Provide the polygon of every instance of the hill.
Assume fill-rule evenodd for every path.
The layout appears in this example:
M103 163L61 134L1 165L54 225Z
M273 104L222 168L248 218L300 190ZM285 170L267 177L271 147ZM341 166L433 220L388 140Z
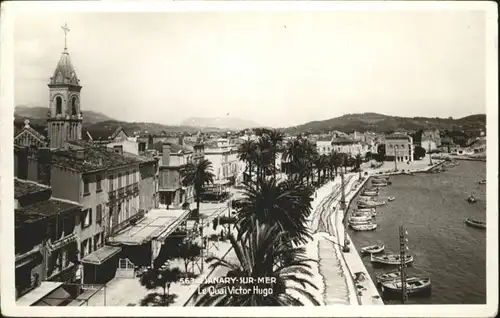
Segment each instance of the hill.
M127 133L127 134L131 135L135 132L146 132L150 134L155 134L159 133L163 131L167 133L179 132L180 133L193 133L201 130L205 132L212 131L219 131L218 128L209 127L200 129L200 128L182 125L180 126L157 124L159 123L137 122L128 122L116 121L112 120L86 125L84 123L84 130L96 131L97 130L114 130L120 125Z
M197 117L192 117L183 121L181 124L182 125L203 128L211 127L215 127L223 129L236 130L240 130L250 128L260 127L259 124L252 121L238 118L224 117L215 117L211 118Z
M287 133L325 133L334 130L350 133L355 130L359 132L371 131L378 132L389 132L398 130L415 131L428 129L453 130L461 129L466 130L485 128L486 122L486 114L473 115L458 119L449 118L411 117L405 117L391 116L375 113L362 113L360 114L349 114L326 120L309 122L305 124L283 129Z
M47 117L48 108L43 106L16 106L14 113L15 118L28 118L31 120L41 119L45 121ZM99 112L89 111L83 111L84 123L89 123L89 124L111 120L111 118Z

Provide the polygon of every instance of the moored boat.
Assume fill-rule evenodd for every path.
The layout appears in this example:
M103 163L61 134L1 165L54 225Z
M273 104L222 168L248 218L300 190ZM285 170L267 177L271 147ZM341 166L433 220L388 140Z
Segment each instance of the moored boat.
M374 175L373 180L376 180L389 181L390 177L388 176L375 176Z
M370 223L372 219L371 215L359 215L353 216L355 215L351 216L350 216L348 220L350 222L355 222L370 221Z
M387 183L383 182L385 183L374 183L373 186L376 187L380 188L383 187L385 187L389 184Z
M401 278L401 271L397 270L395 271L385 272L376 276L377 283L379 284L383 282L396 280Z
M473 218L466 218L465 221L466 224L472 227L480 228L485 229L486 229L486 222L472 219Z
M472 195L466 199L467 202L471 204L476 203L477 201L477 199Z
M377 196L378 194L378 190L366 190L361 194L364 196Z
M385 205L387 203L384 201L366 201L361 200L357 201L358 208L372 208Z
M409 295L414 294L420 293L426 291L428 291L431 287L431 282L430 278L426 277L410 277L406 279L406 290ZM382 282L381 284L381 288L383 292L393 292L402 293L402 282L400 278L395 280Z
M479 184L483 185L486 184L486 180L483 180L479 181Z
M391 254L376 256L372 254L370 259L372 263L378 263L388 265L400 265L401 263L401 259L399 254ZM411 255L406 255L405 265L413 262L413 256Z
M377 224L373 223L370 223L366 224L362 224L356 225L352 224L350 225L353 230L358 231L369 231L374 230L377 228Z
M381 244L383 245L374 245L363 247L360 249L361 253L369 254L373 254L380 253L385 250L385 245Z
M391 196L389 198L388 196L388 201L391 202L395 200L395 197Z
M363 217L367 216L371 218L375 218L376 216L376 214L372 212L353 212L352 215L354 217Z

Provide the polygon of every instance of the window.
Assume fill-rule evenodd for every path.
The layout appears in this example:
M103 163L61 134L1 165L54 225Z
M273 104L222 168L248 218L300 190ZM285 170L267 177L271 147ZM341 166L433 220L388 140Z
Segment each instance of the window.
M102 178L101 175L96 175L96 192L98 192L102 191L102 187L101 182Z
M91 253L92 250L90 249L92 248L91 243L91 238L87 238L89 239L84 240L81 242L80 251L80 259L84 258L86 256Z
M56 114L61 114L62 112L62 99L59 95L57 98L56 96Z
M118 189L121 189L122 187L122 176L120 172L118 175Z
M84 195L86 195L90 194L89 186L89 182L88 178L83 178L84 188Z
M103 246L103 232L99 233L94 236L94 252Z
M115 153L122 154L123 152L123 146L121 145L116 145L114 146L113 147L113 148L115 152Z
M133 183L136 183L137 181L137 171L134 170L133 173Z
M130 177L130 174L127 170L126 175L126 183L125 184L126 186L130 184L130 179L129 181Z
M82 216L81 225L82 229L90 226L92 222L92 209L87 209L82 212Z
M100 204L96 206L96 222L97 224L101 224L102 220L102 205Z
M114 189L114 184L113 175L110 175L109 178L109 191L113 191Z
M77 115L77 101L76 97L73 97L72 100L72 115Z

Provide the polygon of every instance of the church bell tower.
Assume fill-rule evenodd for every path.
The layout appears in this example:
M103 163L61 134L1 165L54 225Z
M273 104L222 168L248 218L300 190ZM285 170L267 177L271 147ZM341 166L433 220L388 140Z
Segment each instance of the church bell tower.
M65 34L65 42L64 49L53 75L50 79L48 86L50 91L49 111L47 121L48 135L50 142L50 148L59 148L63 146L66 141L79 140L82 138L82 127L83 117L80 106L80 94L82 87L72 64L66 43L66 38L69 28L65 24L62 28Z

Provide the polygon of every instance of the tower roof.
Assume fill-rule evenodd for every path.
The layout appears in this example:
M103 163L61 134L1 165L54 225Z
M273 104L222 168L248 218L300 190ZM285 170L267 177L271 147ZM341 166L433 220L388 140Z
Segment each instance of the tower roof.
M79 80L77 76L69 55L67 48L65 48L61 55L60 59L54 72L54 76L50 78L50 84L67 84L79 86Z

